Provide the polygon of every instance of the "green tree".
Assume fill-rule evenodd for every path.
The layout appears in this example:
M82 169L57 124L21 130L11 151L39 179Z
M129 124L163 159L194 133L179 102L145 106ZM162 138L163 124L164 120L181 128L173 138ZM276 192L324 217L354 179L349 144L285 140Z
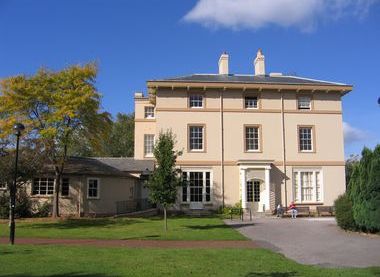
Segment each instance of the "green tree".
M87 157L101 156L122 157L134 157L134 113L128 114L118 113L115 120L110 124L112 125L110 133L105 138L100 148L94 149L86 136L82 135L79 133L77 134L78 138L76 139L77 143L70 148L69 154L70 156Z
M118 113L115 120L112 125L112 129L109 137L106 142L107 142L104 148L104 152L109 156L118 157L134 157L134 113L128 114Z
M37 139L42 145L49 162L54 167L55 177L55 188L53 204L53 217L59 216L59 193L62 175L70 148L77 143L80 136L85 136L94 149L98 149L110 128L110 115L100 110L100 95L95 86L95 81L97 73L97 68L95 64L89 64L82 66L72 66L56 72L44 69L39 70L34 76L26 76L22 75L8 78L1 81L0 108L0 128L2 132L0 136L9 136L15 122L22 122L26 127L26 134L31 138Z
M362 152L362 157L359 164L354 166L353 171L349 185L349 195L352 203L353 211L353 215L356 225L362 230L373 232L380 230L380 145L378 145L373 152L369 148L364 148Z
M359 155L351 155L346 161L345 165L346 177L346 189L350 188L349 187L349 184L355 165L358 165L360 161L360 159Z
M175 166L177 157L183 153L174 150L175 142L175 138L172 131L168 131L164 132L160 132L158 140L154 148L154 156L157 162L157 166L148 181L149 195L152 202L162 206L164 213L164 219L165 231L167 231L167 208L173 205L176 201L177 197L178 187L182 185L182 181L180 177L180 172Z

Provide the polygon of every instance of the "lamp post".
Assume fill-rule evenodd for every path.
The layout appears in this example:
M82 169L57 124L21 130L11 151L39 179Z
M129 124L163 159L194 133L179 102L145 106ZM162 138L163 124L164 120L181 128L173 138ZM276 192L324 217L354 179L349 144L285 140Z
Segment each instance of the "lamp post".
M16 188L17 182L18 172L18 164L19 144L19 140L22 132L25 128L23 124L19 123L15 123L14 128L15 134L17 138L16 147L15 169L14 177L14 181L10 188L10 220L9 224L10 228L10 244L14 245L15 235L15 212L16 196L17 186Z

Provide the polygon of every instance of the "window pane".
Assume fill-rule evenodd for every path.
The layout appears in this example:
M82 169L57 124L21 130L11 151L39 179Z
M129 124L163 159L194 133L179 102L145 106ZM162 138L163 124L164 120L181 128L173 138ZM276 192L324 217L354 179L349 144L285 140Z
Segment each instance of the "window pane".
M147 118L154 118L154 107L145 107L144 110L144 117Z
M182 200L183 202L187 202L187 190L188 186L186 185L187 186L183 186L182 189ZM187 181L187 172L183 172L182 175L184 181Z
M259 150L259 128L257 127L246 127L246 138L245 136L246 142L246 151L255 151Z
M260 182L258 181L254 181L254 201L256 202L260 202Z
M313 191L312 176L313 172L301 172L301 200L304 201L312 201L313 197Z
M299 201L298 196L298 191L299 185L298 178L299 174L298 172L294 172L293 179L294 177L294 201Z
M300 151L312 151L312 128L310 127L301 127L303 128L299 128L299 143Z
M148 134L150 135L144 135L144 154L145 156L149 156L153 155L154 143L154 135Z
M258 98L256 97L245 97L245 108L250 109L259 107L258 106Z
M98 180L96 179L89 179L88 184L88 196L91 197L95 198L98 197Z
M311 109L311 101L310 97L306 96L303 96L298 98L298 109Z
M190 144L190 150L203 150L203 127L201 126L191 126L190 129L189 136L190 136L189 140Z
M203 200L203 172L190 172L190 201L193 202L202 202Z
M206 172L205 174L206 174L206 200L207 202L211 201L211 187L210 172Z
M316 172L316 201L321 201L321 179L320 181L321 176L320 172Z
M64 196L68 196L69 194L69 180L68 178L64 178L62 181L61 188L61 195Z
M195 95L190 95L189 98L189 106L194 108L195 107L203 107L203 95L197 94L193 94Z
M253 185L252 181L247 181L247 202L253 202Z

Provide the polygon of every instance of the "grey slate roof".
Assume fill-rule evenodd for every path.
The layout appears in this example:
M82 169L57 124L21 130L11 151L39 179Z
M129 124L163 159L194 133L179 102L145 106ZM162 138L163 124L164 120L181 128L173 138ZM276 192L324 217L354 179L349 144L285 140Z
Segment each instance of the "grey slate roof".
M325 85L346 86L347 84L305 78L300 77L296 76L274 75L252 75L218 74L195 74L191 75L162 79L154 80L151 81L168 82L194 82L231 83L263 84L277 84L300 85Z
M141 172L147 168L152 171L154 166L154 162L150 160L136 160L132 158L128 158L98 157L94 158L80 157L70 157L65 165L64 174L83 175L103 175L119 177L132 177L131 173L137 172ZM53 169L50 165L46 168L50 171Z

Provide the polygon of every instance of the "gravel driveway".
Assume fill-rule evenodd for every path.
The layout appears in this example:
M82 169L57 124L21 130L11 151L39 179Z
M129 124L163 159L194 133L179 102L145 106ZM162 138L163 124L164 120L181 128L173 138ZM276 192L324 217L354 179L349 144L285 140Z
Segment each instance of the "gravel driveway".
M252 240L259 246L279 252L292 259L300 263L318 265L325 267L359 267L380 266L380 236L376 235L369 235L346 232L340 230L337 226L334 218L298 218L294 220L286 218L254 218L252 222L247 221L243 222L236 220L232 221L226 220L226 224L231 225L244 235Z

